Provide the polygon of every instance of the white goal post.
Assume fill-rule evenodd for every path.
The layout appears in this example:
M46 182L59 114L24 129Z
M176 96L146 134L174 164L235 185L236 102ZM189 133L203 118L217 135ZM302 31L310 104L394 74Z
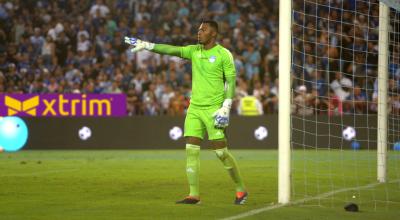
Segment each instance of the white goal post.
M387 100L388 94L387 90L388 74L388 37L389 15L389 7L382 2L380 2L379 9L379 36L378 47L379 45L378 54L378 116L377 151L377 177L378 181L383 183L386 182L387 158Z
M290 140L291 128L290 116L291 112L291 57L291 23L292 11L291 0L280 0L279 7L279 114L278 142L279 146L278 179L278 202L282 204L286 204L290 202L291 176L291 144Z

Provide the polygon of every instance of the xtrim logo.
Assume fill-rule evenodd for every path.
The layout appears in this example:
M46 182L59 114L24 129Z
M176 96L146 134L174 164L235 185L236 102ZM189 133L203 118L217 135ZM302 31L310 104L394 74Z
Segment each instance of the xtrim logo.
M122 94L45 94L41 95L23 94L0 94L0 116L24 116L47 117L79 117L86 116L93 117L126 116L126 97Z
M6 95L5 98L5 104L8 108L8 116L12 116L17 114L21 112L24 112L32 116L36 116L36 108L39 104L39 97L37 96L35 96L26 100L22 102L18 100Z

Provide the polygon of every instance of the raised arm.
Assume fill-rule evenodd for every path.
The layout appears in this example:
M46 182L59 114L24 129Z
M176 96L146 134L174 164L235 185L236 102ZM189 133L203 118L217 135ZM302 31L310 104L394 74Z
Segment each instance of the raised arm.
M129 44L129 45L133 46L131 49L132 52L136 52L140 51L144 49L157 53L165 55L177 56L183 58L188 59L191 57L188 57L186 51L185 47L168 45L166 44L157 44L145 41L143 41L139 39L131 37L125 37L125 43Z

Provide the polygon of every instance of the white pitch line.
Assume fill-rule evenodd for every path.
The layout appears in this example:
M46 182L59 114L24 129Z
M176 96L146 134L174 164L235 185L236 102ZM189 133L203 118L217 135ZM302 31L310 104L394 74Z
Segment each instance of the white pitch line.
M0 178L5 177L20 177L29 176L40 175L47 174L58 173L62 173L75 171L78 169L74 168L72 168L70 169L52 170L45 171L41 171L26 173L16 173L8 175L0 175Z
M221 219L222 220L234 220L243 218L255 215L263 212L272 210L280 208L285 206L301 204L302 203L314 200L322 199L331 196L335 194L354 190L354 191L359 190L371 188L382 184L384 183L372 183L367 185L356 187L345 188L328 192L312 197L307 198L294 201L287 204L279 204L260 208L251 210L247 212L233 216ZM389 181L389 183L393 183L400 182L400 178L395 180Z

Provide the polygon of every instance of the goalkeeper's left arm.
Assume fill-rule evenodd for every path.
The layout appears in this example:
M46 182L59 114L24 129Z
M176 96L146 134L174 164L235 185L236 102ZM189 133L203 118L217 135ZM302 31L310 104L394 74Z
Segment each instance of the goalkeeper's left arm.
M225 99L223 103L221 108L217 110L214 114L214 123L215 127L220 128L226 128L229 124L229 115L232 104L232 101L235 95L236 83L236 72L233 57L231 53L227 50L224 50L223 57L222 56L223 62L222 61L223 66L223 70L225 82L225 89L224 91L225 95Z
M228 126L229 124L229 116L232 105L232 101L234 97L235 93L236 81L236 76L230 76L225 78L225 99L223 103L221 108L216 111L213 116L215 117L214 123L215 127L220 128L224 128Z
M182 51L182 47L178 46L174 46L165 44L158 44L152 43L135 38L131 37L125 37L125 43L129 44L129 45L133 46L131 49L132 52L137 52L143 50L143 49L151 51L156 53L181 57L183 58Z

